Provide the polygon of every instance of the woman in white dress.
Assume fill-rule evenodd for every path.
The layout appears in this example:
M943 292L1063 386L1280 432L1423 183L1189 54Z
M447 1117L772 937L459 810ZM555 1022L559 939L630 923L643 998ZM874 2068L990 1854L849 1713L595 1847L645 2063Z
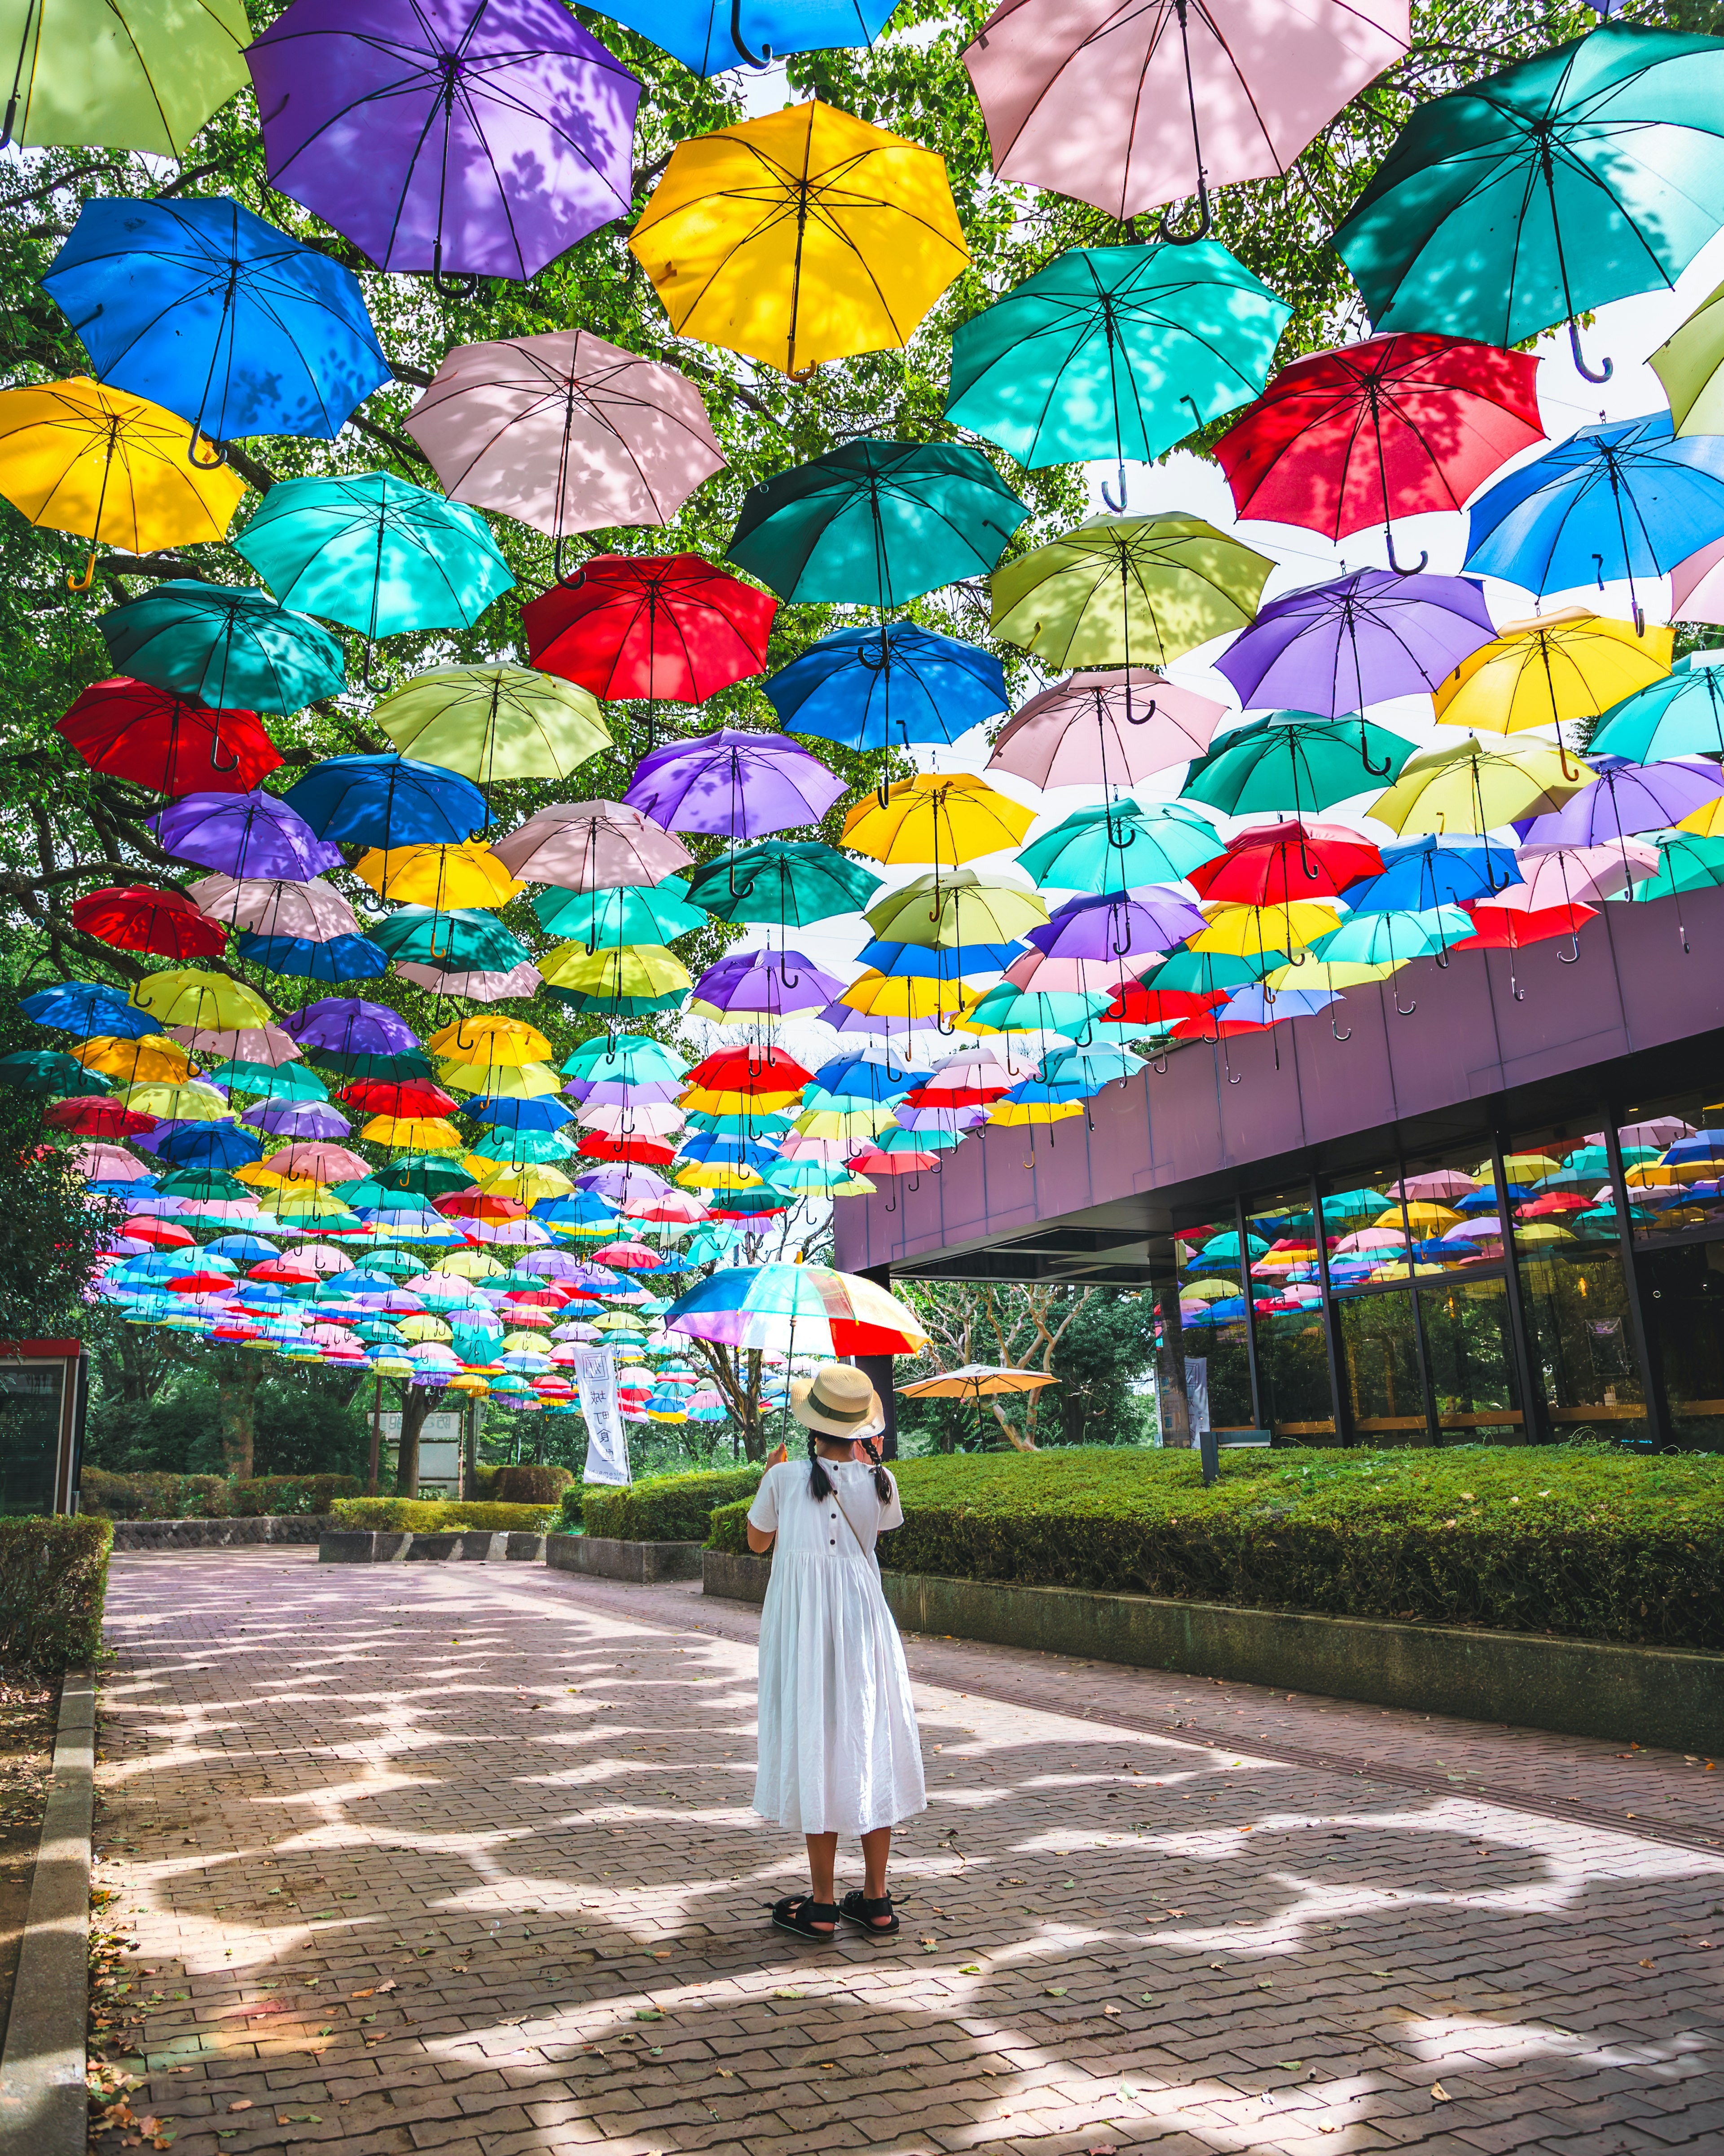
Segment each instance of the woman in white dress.
M825 1363L812 1380L792 1382L790 1410L808 1431L807 1462L781 1460L768 1467L748 1515L748 1543L758 1553L777 1547L762 1614L758 1653L758 1764L754 1805L759 1814L806 1836L812 1889L774 1904L772 1923L806 1938L832 1938L841 1917L877 1939L900 1931L885 1880L891 1828L926 1806L921 1749L901 1641L881 1590L875 1552L875 1537L903 1523L898 1491L872 1440L884 1422L878 1397L864 1373L849 1364ZM834 1876L839 1835L860 1836L865 1884L835 1902Z

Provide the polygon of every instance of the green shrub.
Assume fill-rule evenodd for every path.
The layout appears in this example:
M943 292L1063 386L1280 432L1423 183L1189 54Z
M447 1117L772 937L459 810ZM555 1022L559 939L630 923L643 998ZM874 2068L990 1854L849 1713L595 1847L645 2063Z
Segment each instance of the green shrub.
M331 1508L338 1527L419 1532L454 1531L460 1528L488 1529L494 1532L546 1532L555 1522L555 1511L546 1507L463 1502L449 1502L381 1496L336 1499Z
M492 1490L486 1494L496 1502L549 1506L557 1505L564 1490L574 1481L572 1471L564 1466L531 1463L502 1466L497 1472Z
M587 1493L582 1483L572 1482L563 1491L559 1506L558 1525L562 1532L580 1532L583 1525L584 1499Z
M155 1472L113 1474L85 1464L80 1476L80 1504L82 1512L114 1519L162 1519L187 1517L219 1517L228 1516L228 1483L223 1476Z
M475 1462L472 1472L473 1487L471 1496L474 1501L495 1502L495 1480L504 1471L502 1464Z
M108 1563L114 1533L110 1520L90 1516L0 1520L0 1667L9 1679L25 1674L52 1678L95 1661L100 1648Z
M233 1481L226 1487L232 1517L239 1517L308 1514L327 1515L336 1499L355 1496L363 1492L362 1479L347 1475L319 1475L310 1476L273 1476Z
M1104 1451L931 1458L898 1465L906 1524L880 1544L881 1563L900 1572L1114 1591L1333 1614L1433 1621L1716 1650L1724 1649L1724 1459L1713 1455L1639 1456L1578 1447L1465 1447L1449 1450L1279 1450L1224 1455L1221 1480L1206 1492L1194 1451ZM746 1553L746 1505L715 1511L708 1548Z
M587 1486L582 1515L586 1532L594 1537L632 1541L704 1541L714 1510L736 1499L752 1497L764 1470L757 1464L722 1470L697 1471L652 1479L622 1487Z

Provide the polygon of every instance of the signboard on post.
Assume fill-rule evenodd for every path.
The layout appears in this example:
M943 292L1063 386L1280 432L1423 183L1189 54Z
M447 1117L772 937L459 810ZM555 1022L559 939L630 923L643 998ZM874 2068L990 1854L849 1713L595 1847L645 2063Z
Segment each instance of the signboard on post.
M88 1358L79 1340L0 1342L0 1517L38 1516L75 1512L87 1398Z
M611 1352L603 1347L583 1346L577 1349L574 1369L580 1408L587 1429L587 1444L583 1481L615 1486L629 1484L631 1478L625 1432L618 1404L615 1360Z

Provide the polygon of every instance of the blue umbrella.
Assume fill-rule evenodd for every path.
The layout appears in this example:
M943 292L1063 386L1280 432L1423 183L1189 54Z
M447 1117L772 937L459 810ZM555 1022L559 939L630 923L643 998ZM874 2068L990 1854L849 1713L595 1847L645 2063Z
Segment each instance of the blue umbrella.
M815 1072L813 1084L828 1095L877 1101L900 1100L928 1075L925 1070L910 1070L895 1063L876 1061L868 1057L839 1056L821 1065Z
M824 637L762 685L787 732L829 739L841 746L863 751L883 748L896 742L950 744L972 726L998 716L1009 707L1003 663L989 652L907 622L844 630Z
M275 973L325 984L379 978L387 969L387 953L363 936L341 936L321 943L290 937L264 937L248 932L239 937L237 955Z
M1002 973L1018 958L1025 955L1026 946L1018 942L951 947L931 947L875 940L866 944L859 954L860 963L891 978L950 980Z
M1670 413L1664 411L1614 424L1589 424L1493 486L1470 507L1467 568L1501 577L1537 593L1626 578L1638 627L1644 624L1633 580L1659 576L1724 533L1724 438L1701 434L1674 439Z
M178 201L99 197L88 201L43 283L83 341L99 377L167 408L217 440L266 433L335 439L364 398L393 378L352 272L286 235L225 196Z
M176 1131L156 1148L159 1157L182 1167L229 1168L261 1160L265 1151L262 1143L250 1131L244 1131L228 1122L198 1123Z
M249 1232L237 1232L216 1239L205 1247L208 1254L225 1257L239 1264L254 1264L271 1261L279 1255L277 1246L258 1235ZM271 1283L248 1283L248 1291L255 1292Z
M70 980L22 998L19 1007L23 1015L39 1025L75 1033L87 1038L138 1039L159 1030L159 1021L128 1004L119 990L100 984Z
M284 797L321 838L388 850L418 844L460 844L489 820L484 796L469 780L443 767L394 755L350 755L329 758L310 767Z
M1697 754L1724 757L1724 651L1709 650L1690 654L1677 661L1670 675L1629 696L1607 711L1592 732L1588 752L1624 757L1639 763Z
M890 17L896 0L623 0L606 11L610 18L644 35L704 78L787 54L872 44Z
M575 1112L572 1106L555 1096L530 1099L481 1096L468 1100L462 1111L478 1124L521 1131L552 1132L567 1122Z
M1445 839L1429 835L1383 849L1383 872L1347 886L1342 896L1351 915L1428 910L1444 905L1465 905L1480 897L1495 895L1518 879L1516 858L1512 849L1489 846L1477 839Z

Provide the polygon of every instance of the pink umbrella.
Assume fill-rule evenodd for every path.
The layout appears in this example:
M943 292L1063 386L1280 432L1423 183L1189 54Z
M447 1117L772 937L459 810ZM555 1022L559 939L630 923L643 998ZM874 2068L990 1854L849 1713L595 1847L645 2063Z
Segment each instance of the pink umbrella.
M650 1138L672 1138L682 1127L686 1117L675 1105L631 1104L620 1106L584 1106L577 1111L577 1121L582 1127L593 1129L613 1138L633 1135Z
M693 864L688 848L634 808L615 803L601 801L549 806L494 844L492 850L516 878L556 885L577 892L654 884Z
M1373 1227L1357 1231L1338 1240L1332 1247L1337 1255L1351 1253L1404 1249L1407 1238L1400 1231L1381 1227Z
M1124 985L1134 983L1165 954L1147 949L1127 956L1088 958L1049 957L1034 950L1014 961L1003 977L1018 988L1036 993L1118 993Z
M335 888L320 879L295 882L211 875L188 887L188 894L207 917L264 936L293 937L314 943L363 933L350 904Z
M1719 538L1680 562L1670 571L1672 619L1708 624L1724 624L1724 538Z
M595 1260L600 1264L629 1271L653 1268L657 1265L657 1254L648 1247L637 1242L623 1242L607 1245L595 1253Z
M291 1144L268 1158L261 1165L275 1174L322 1183L365 1180L372 1173L369 1163L354 1151L328 1142L314 1141Z
M1466 1194L1478 1187L1475 1178L1459 1171L1444 1169L1420 1174L1389 1187L1385 1195L1413 1202L1444 1203Z
M1198 238L1209 230L1209 187L1285 172L1331 117L1408 48L1409 0L1300 0L1300 4L1265 4L1265 0L1209 0L1200 8L1164 0L1003 0L962 56L984 113L999 178L1043 187L1093 204L1122 221L1147 208L1198 195L1203 213Z
M1517 859L1522 880L1497 893L1492 904L1507 911L1531 913L1599 900L1626 888L1629 882L1656 874L1661 858L1656 844L1632 838L1606 844L1522 850Z
M699 392L681 375L577 328L452 349L404 424L428 455L449 499L510 515L553 536L593 529L668 523L695 487L726 465Z
M70 1149L68 1158L75 1171L88 1181L133 1181L147 1173L141 1161L121 1147L101 1143L83 1143Z
M199 1056L257 1062L275 1069L303 1056L301 1047L280 1029L269 1024L260 1027L214 1029L177 1024L167 1029L172 1036Z
M394 968L398 976L437 994L484 1003L531 998L542 985L541 976L531 964L521 963L505 972L494 971L451 972L415 963L401 963Z
M1618 1134L1619 1142L1625 1146L1653 1147L1662 1151L1678 1140L1696 1135L1694 1128L1679 1117L1666 1115L1621 1127ZM1602 1146L1604 1142L1603 1132L1588 1135L1582 1142L1586 1146Z
M552 1240L548 1232L535 1220L525 1219L502 1220L471 1219L460 1224L467 1240L475 1244L490 1244L537 1247L548 1245Z
M675 1190L660 1198L635 1200L628 1207L628 1217L644 1222L687 1225L695 1224L707 1217L707 1203L696 1193Z
M314 1243L299 1246L285 1254L285 1258L295 1266L326 1276L332 1276L351 1269L355 1262L348 1253L331 1245Z
M1206 752L1215 726L1226 715L1226 707L1148 670L1121 669L1075 673L1029 700L1001 731L988 767L1008 771L1044 789L1064 785L1124 787Z

